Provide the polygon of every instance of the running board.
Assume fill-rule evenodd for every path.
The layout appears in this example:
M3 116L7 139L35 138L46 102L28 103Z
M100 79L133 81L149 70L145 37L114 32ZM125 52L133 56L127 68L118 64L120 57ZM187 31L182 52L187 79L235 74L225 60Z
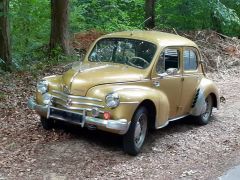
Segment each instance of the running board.
M189 116L189 114L181 116L179 116L174 118L168 119L168 120L165 124L161 126L156 128L156 129L160 129L166 127L169 123L170 122L176 121L185 117Z

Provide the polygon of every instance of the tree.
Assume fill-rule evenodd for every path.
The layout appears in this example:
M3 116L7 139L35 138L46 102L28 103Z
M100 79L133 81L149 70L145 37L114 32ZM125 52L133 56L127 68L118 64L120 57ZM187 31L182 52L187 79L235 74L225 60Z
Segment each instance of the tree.
M2 59L5 65L4 66L5 70L9 70L12 61L11 60L10 40L9 25L8 13L9 9L9 0L0 0L0 59Z
M69 14L68 11L69 4L69 0L51 0L51 28L50 47L50 51L51 51L59 47L60 47L63 53L67 55L68 54L70 53L69 32L68 29L68 18Z
M146 18L145 27L147 29L151 29L155 27L155 0L146 0L145 3L145 20Z

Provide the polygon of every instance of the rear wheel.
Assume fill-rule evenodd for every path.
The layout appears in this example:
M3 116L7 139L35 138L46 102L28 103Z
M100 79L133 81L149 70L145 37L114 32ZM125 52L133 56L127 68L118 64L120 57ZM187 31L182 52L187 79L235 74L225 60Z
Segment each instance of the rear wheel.
M205 107L204 107L205 109L203 113L199 116L196 117L197 121L198 124L200 125L204 125L208 124L212 113L213 104L213 100L211 95L209 95L205 100Z
M140 151L144 143L147 132L148 118L148 113L146 108L144 107L140 107L135 113L130 126L128 132L124 135L123 140L124 151L129 154L132 155L137 155Z
M54 120L50 118L51 119L49 119L42 117L40 119L42 126L45 130L49 130L53 129L55 124Z

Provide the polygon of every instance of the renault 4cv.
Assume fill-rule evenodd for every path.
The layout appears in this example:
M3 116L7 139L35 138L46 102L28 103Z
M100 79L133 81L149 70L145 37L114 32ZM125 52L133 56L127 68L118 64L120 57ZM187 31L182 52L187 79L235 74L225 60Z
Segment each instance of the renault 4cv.
M78 125L91 129L97 129L113 133L119 134L123 136L123 148L125 152L131 155L137 155L140 151L144 143L148 129L159 129L165 127L170 122L190 115L198 124L203 125L208 123L212 113L212 108L219 108L219 94L216 85L206 77L202 59L198 46L193 41L177 35L167 33L152 31L125 31L102 36L93 43L82 62L80 62L62 75L57 75L44 78L38 82L36 95L28 100L28 106L39 114L43 128L48 130L54 127L56 121L62 121Z

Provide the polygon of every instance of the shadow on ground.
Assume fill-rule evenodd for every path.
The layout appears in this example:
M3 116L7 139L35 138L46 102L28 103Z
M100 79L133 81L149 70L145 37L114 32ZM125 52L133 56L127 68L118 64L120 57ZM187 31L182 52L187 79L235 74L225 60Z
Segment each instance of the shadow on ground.
M61 122L58 122L56 126L57 131L62 130L66 133L70 134L72 140L83 140L95 145L111 151L121 151L122 149L122 136L97 130L92 131L86 128L82 128L79 126L69 124ZM168 126L158 130L150 130L147 137L145 144L145 148L143 149L143 153L151 151L152 144L154 144L154 142L160 138L164 138L164 136L168 135L172 135L176 133L181 133L189 131L199 127L194 121L195 120L191 117L185 117L185 118L172 122L169 123ZM213 116L212 118L212 122L209 123L211 123L216 120Z

